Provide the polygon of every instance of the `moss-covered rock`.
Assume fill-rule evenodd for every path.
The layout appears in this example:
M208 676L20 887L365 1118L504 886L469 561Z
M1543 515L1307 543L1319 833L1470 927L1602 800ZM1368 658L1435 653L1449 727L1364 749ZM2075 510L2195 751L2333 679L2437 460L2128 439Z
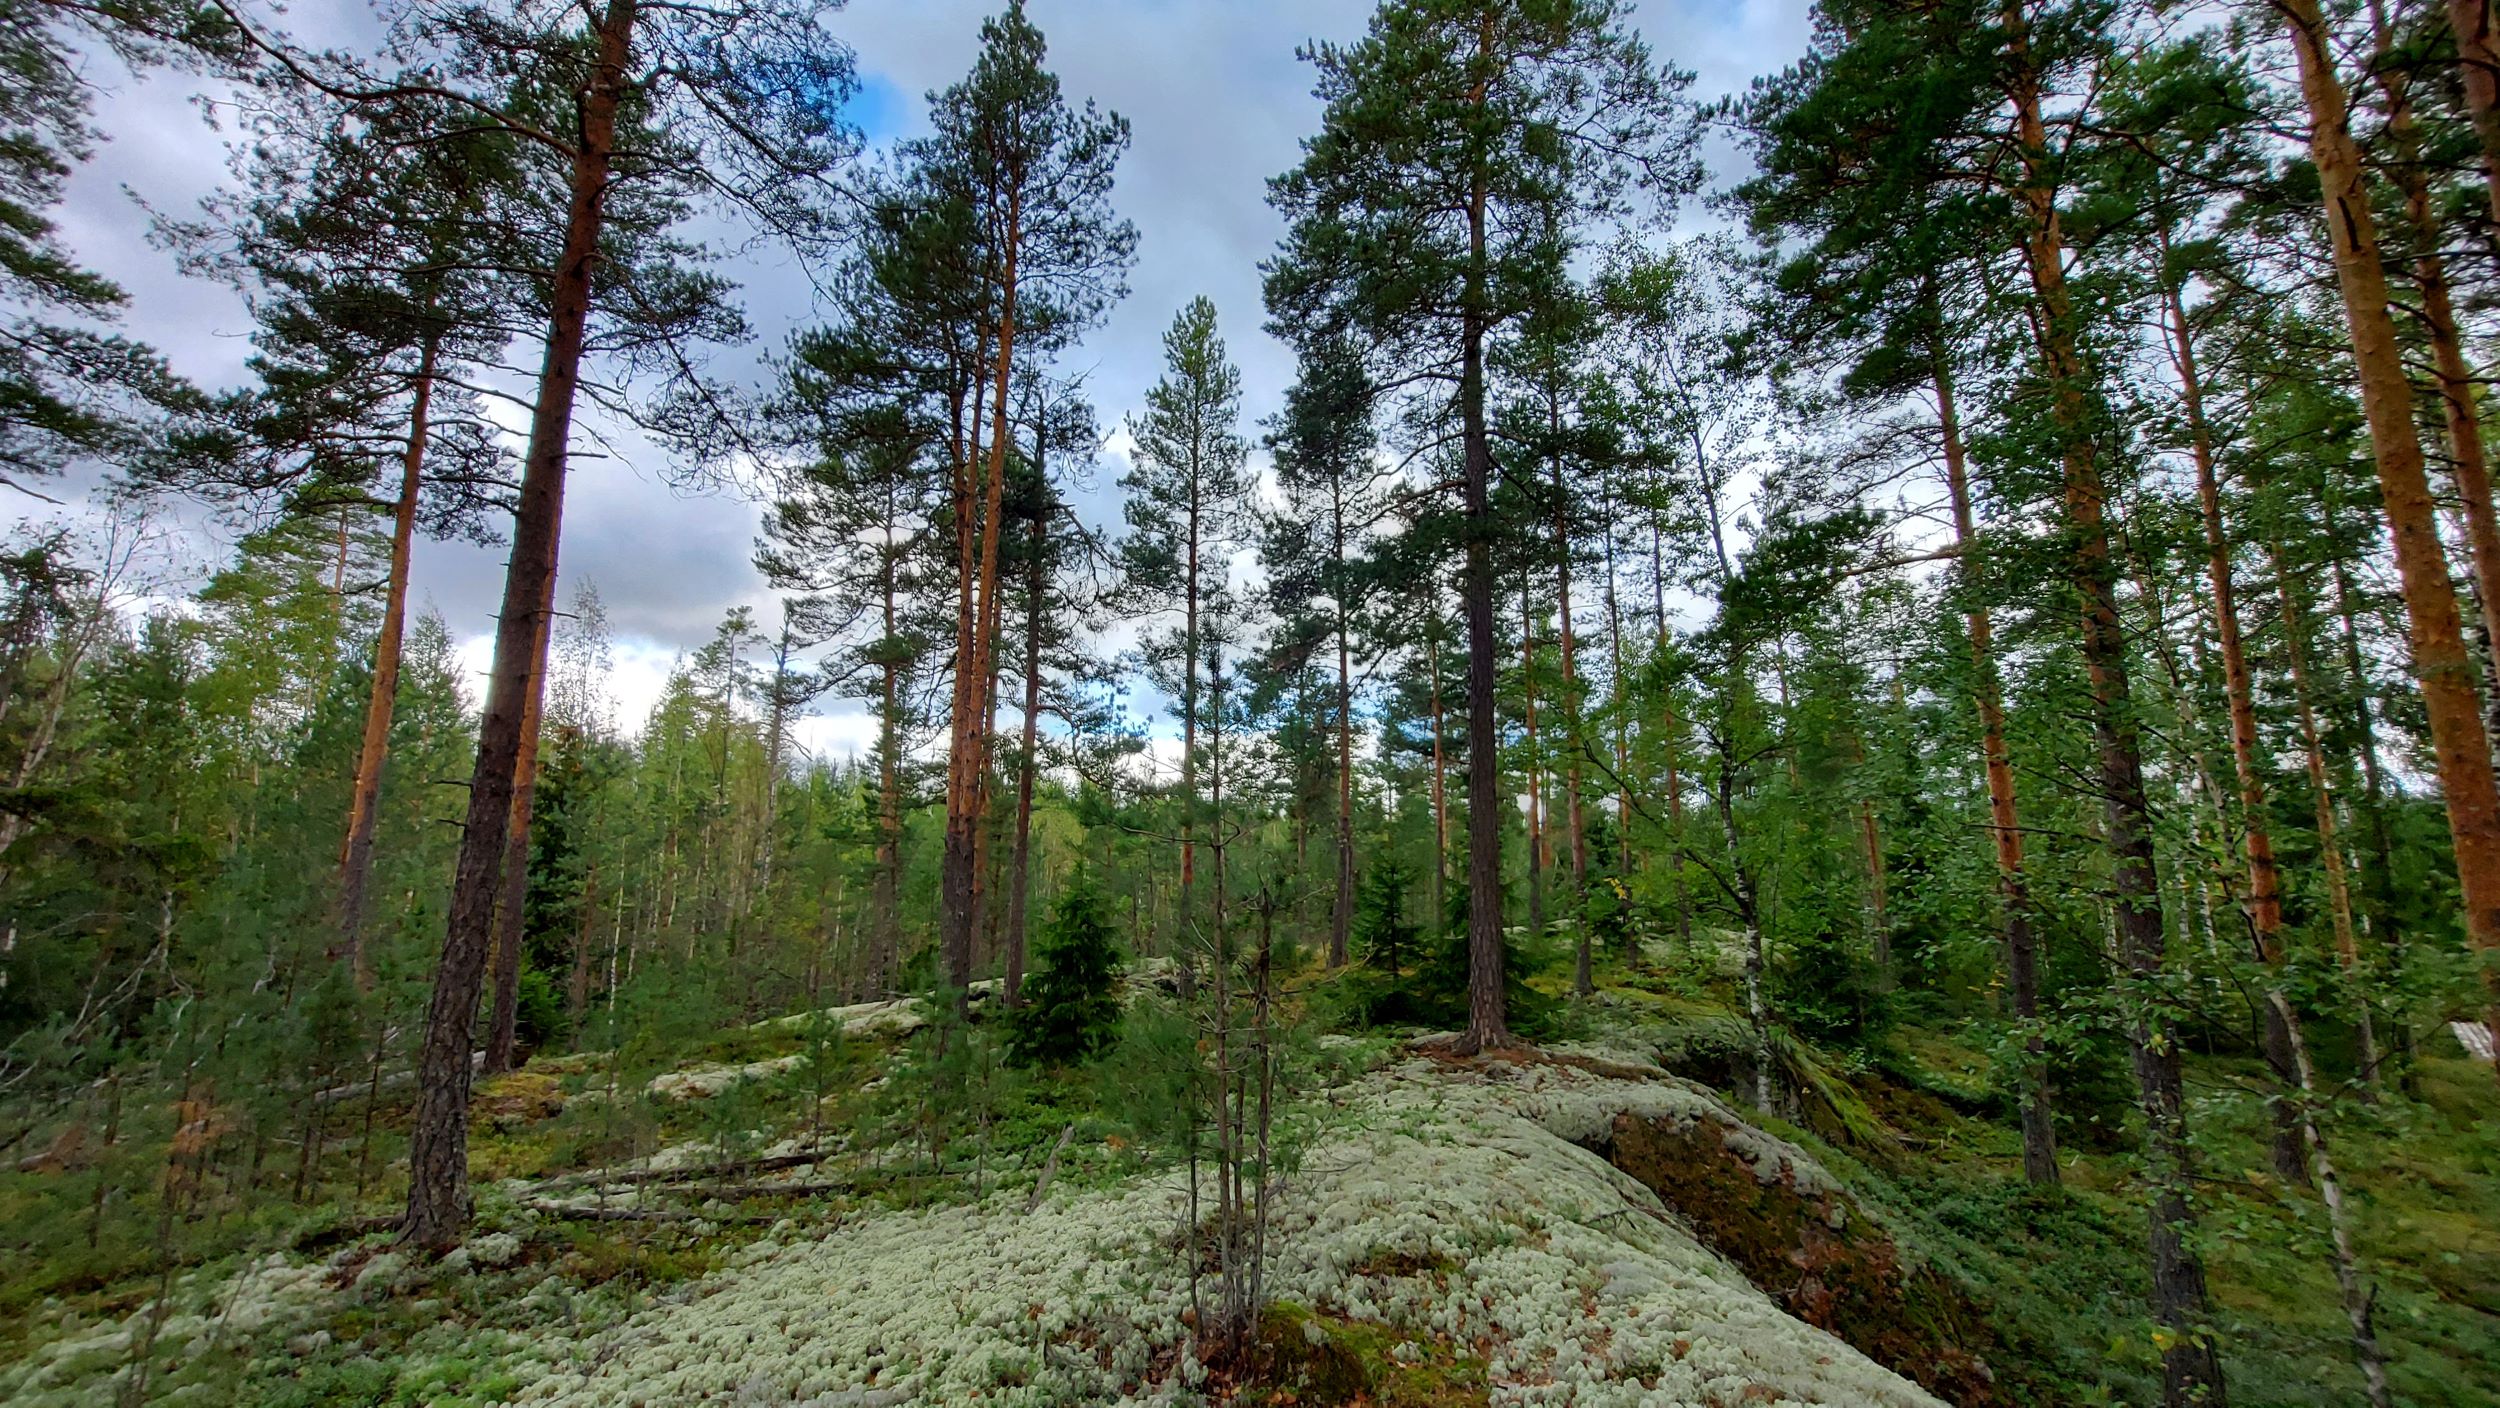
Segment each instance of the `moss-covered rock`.
M1483 1362L1442 1339L1410 1336L1386 1327L1319 1313L1292 1302L1277 1302L1263 1317L1257 1341L1258 1361L1235 1401L1263 1404L1293 1404L1308 1408L1351 1408L1354 1404L1386 1408L1466 1408L1491 1402Z
M1804 1322L1831 1331L1873 1358L1956 1403L1971 1406L2042 1402L2037 1388L2019 1384L1992 1330L1965 1294L1933 1269L1906 1264L1895 1241L1844 1191L1828 1181L1802 1182L1783 1169L1764 1177L1761 1159L1725 1125L1626 1112L1617 1115L1601 1149L1614 1164L1637 1179L1690 1224L1697 1235Z

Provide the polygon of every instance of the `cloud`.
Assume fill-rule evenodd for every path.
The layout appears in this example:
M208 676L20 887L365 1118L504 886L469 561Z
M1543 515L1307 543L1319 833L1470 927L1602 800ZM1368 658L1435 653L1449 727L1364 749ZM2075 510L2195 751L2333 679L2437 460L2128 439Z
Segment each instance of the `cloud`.
M1131 120L1135 143L1121 167L1115 202L1142 235L1131 294L1062 369L1083 374L1106 431L1114 429L1160 372L1161 336L1177 308L1199 293L1211 297L1243 379L1248 427L1277 408L1293 371L1287 351L1264 334L1259 264L1273 250L1282 226L1265 202L1265 180L1293 164L1320 111L1297 44L1359 36L1369 8L1346 0L1031 0L1028 13L1049 37L1051 61L1071 99L1091 98ZM768 630L779 613L750 559L760 513L754 502L676 491L660 452L620 435L621 459L579 458L570 481L561 558L565 592L585 577L600 585L617 639L620 719L635 727L677 653L701 644L729 606L748 603ZM127 327L204 384L228 386L241 379L250 321L232 291L180 276L164 252L150 248L125 186L168 213L186 213L225 176L224 136L201 121L186 74L130 78L99 57L97 119L112 139L75 179L61 222L81 255L131 290ZM852 112L877 142L925 128L922 93L957 81L972 60L979 22L996 0L856 0L831 23L857 49L863 86ZM1662 58L1699 71L1698 95L1740 91L1751 76L1790 62L1806 40L1806 0L1647 0L1637 18ZM502 586L502 549L426 542L414 570L419 601L433 600L481 668ZM818 319L811 280L784 255L741 255L723 267L743 284L757 343L722 356L722 371L751 371L795 329ZM298 6L285 18L308 43L365 43L379 30L369 13L346 6ZM810 749L847 753L865 737L866 716L830 706L800 732ZM1079 510L1113 523L1125 446L1116 438ZM223 553L215 529L196 514L177 515L203 545L185 556L213 564Z

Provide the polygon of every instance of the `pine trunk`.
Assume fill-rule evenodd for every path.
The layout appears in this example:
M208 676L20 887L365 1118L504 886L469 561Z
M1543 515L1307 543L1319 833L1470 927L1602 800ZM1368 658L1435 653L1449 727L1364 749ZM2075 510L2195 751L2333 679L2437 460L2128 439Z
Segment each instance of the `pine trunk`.
M1991 612L1975 600L1964 611L1974 670L1974 697L1981 728L1983 764L1998 877L2001 928L2006 955L2008 987L2016 1021L2024 1033L2026 1061L2021 1107L2025 1176L2039 1186L2059 1183L2052 1101L2045 1043L2039 1029L2038 952L2031 911L2016 783L2007 742L2001 683L1994 651ZM1934 378L1945 467L1958 547L1966 571L1976 571L1980 546L1968 480L1967 454L1961 432L1953 378L1941 347L1934 350Z
M2226 1400L2220 1362L2205 1326L2210 1308L2202 1263L2191 1244L2190 1173L2180 1056L2174 1023L2155 994L2164 968L2166 944L2138 731L2129 694L2125 625L2119 613L2106 517L2106 492L2094 439L2084 366L2076 348L2058 208L2043 168L2049 156L2036 71L2031 65L2021 10L2009 5L2007 17L2013 36L2013 92L2021 172L2015 197L2025 216L2024 255L2040 313L2035 322L2063 450L2065 529L2071 540L2070 577L2081 607L2081 632L2121 961L2140 990L2131 1033L2132 1061L2146 1128L2154 1195L2150 1231L2154 1317L2169 1339L2163 1354L2166 1403L2217 1408Z
M2296 584L2288 572L2280 544L2269 541L2268 553L2282 599L2285 648L2304 751L2304 764L2313 799L2313 823L2318 839L2337 954L2353 1002L2365 1097L2377 1084L2381 1062L2372 1007L2361 966L2354 908L2320 722L2314 706L2306 616Z
M1468 728L1468 1024L1459 1044L1462 1055L1512 1044L1506 1018L1501 850L1501 785L1498 753L1495 600L1491 539L1495 530L1490 501L1492 465L1486 414L1487 173L1480 168L1471 173L1468 209L1469 263L1465 295L1460 402L1464 488L1466 577L1462 587L1469 649L1467 678ZM1480 29L1479 56L1489 58L1494 35L1492 11L1487 10ZM1479 87L1472 100L1480 106L1486 96Z
M1532 604L1523 581L1521 678L1524 708L1523 775L1527 797L1526 825L1528 846L1526 860L1530 934L1541 940L1546 928L1545 883L1545 813L1534 674L1536 649Z
M1001 278L1001 311L997 326L991 433L985 473L976 469L977 457L970 455L956 486L959 569L965 574L958 602L958 637L951 705L946 817L941 872L941 950L947 983L956 991L959 1009L968 1007L980 898L981 828L989 745L986 725L993 686L998 555L1016 318L1020 199L1011 194Z
M1448 855L1449 831L1447 804L1447 775L1440 665L1439 641L1434 638L1428 641L1429 667L1431 683L1432 753L1432 798L1435 844L1435 880L1432 907L1436 935L1447 930Z
M883 997L900 964L900 842L901 664L892 657L899 621L895 564L890 535L881 565L882 602L884 634L880 646L880 687L878 721L878 835L872 889L872 931L869 942L868 983L872 995Z
M489 1030L482 1070L489 1075L513 1070L517 1051L517 1001L524 946L530 840L552 618L554 579L550 577L541 607L531 687L525 698L520 748L516 762L506 844L495 917Z
M1336 878L1330 930L1329 967L1341 967L1347 962L1356 888L1353 830L1353 771L1351 726L1352 685L1350 667L1347 542L1342 481L1332 478L1330 497L1331 555L1334 577L1331 584L1337 663L1336 714L1337 754L1336 843Z
M2250 667L2243 638L2218 475L2191 330L2181 295L2175 286L2164 291L2174 366L2179 376L2206 548L2211 610L2221 655L2248 884L2244 912L2255 957L2271 970L2283 963L2281 880L2271 838ZM2276 1173L2289 1182L2306 1183L2309 1171L2295 1095L2298 1077L2292 1061L2293 1038L2282 1003L2265 1006L2263 1051L2278 1086L2268 1102L2275 1129L2271 1153Z
M571 418L578 384L616 127L638 0L609 0L596 27L597 62L582 99L563 245L552 280L550 326L536 398L490 678L444 944L436 975L419 1062L418 1095L411 1128L411 1186L402 1236L422 1248L445 1248L456 1242L471 1216L466 1140L476 1008L489 944L525 711L536 681L531 667L549 582L555 574Z
M392 545L383 615L375 648L371 682L351 794L348 829L342 846L337 907L338 930L331 953L348 964L359 988L371 987L371 964L364 942L364 919L379 821L380 784L387 757L401 663L414 530L430 426L429 414L437 359L437 341L430 334L422 345L413 388L409 433L403 454L400 493L394 507Z
M1593 957L1586 913L1588 859L1581 791L1582 776L1579 754L1582 743L1577 688L1576 658L1571 616L1572 573L1570 536L1560 456L1549 463L1554 499L1553 531L1558 593L1558 651L1561 680L1561 701L1565 731L1564 802L1571 910L1576 935L1574 993L1585 998L1593 992Z
M1011 1007L1020 1002L1027 951L1027 930L1031 872L1030 830L1037 769L1038 722L1041 700L1041 644L1046 573L1045 546L1049 515L1047 506L1033 518L1026 588L1027 602L1019 776L1005 948L1004 1000ZM1037 475L1040 470L1037 438Z
M2279 0L2290 26L2311 121L2311 151L2323 185L2326 217L2386 513L2409 619L2413 662L2429 725L2438 776L2449 819L2469 941L2481 956L2489 1003L2485 1023L2500 1034L2500 900L2500 803L2472 660L2469 656L2414 423L2412 390L2399 347L2369 201L2367 170L2348 123L2348 106L2317 0Z

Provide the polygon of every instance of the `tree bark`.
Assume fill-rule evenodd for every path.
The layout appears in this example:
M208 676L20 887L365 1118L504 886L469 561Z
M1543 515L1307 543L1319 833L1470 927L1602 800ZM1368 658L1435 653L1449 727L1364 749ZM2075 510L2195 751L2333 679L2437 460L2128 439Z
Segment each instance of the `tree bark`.
M1432 906L1436 934L1447 932L1448 857L1449 831L1447 804L1447 776L1439 644L1436 636L1427 640L1431 684L1432 746L1432 799L1435 841L1435 879Z
M2309 663L2306 613L2278 542L2269 540L2268 553L2281 596L2287 658L2304 750L2304 761L2313 801L2313 824L2318 838L2336 949L2355 1013L2364 1098L2377 1086L2381 1062L2372 1007L2361 967L2353 904L2320 724L2313 703L2313 687Z
M1010 393L1017 310L1017 266L1021 228L1021 192L1010 192L1000 281L1001 303L994 367L994 405L986 477L967 462L957 489L959 566L966 576L959 594L958 637L953 688L944 845L941 872L941 948L947 982L955 991L959 1009L967 1008L979 907L981 827L989 742L985 727L990 697L998 573L998 545L1006 452L1010 436Z
M1983 763L1998 878L1999 916L2006 957L2009 993L2016 1020L2023 1031L2026 1062L2021 1107L2025 1175L2029 1182L2044 1186L2059 1183L2052 1099L2045 1042L2040 1033L2037 943L2033 927L2016 782L2007 741L2001 683L1994 651L1991 612L1975 598L1964 611L1974 670L1974 700L1981 727ZM1965 570L1977 570L1980 547L1952 373L1940 344L1933 348L1933 380L1957 545Z
M1535 678L1536 652L1532 604L1527 582L1523 579L1521 680L1524 709L1523 777L1527 796L1526 826L1528 846L1526 860L1530 935L1542 940L1546 927L1545 883L1545 804L1540 754Z
M899 620L897 571L891 531L893 503L889 496L888 536L880 564L884 634L880 647L880 678L878 749L879 812L875 875L872 884L872 931L869 943L869 988L875 995L883 996L900 962L900 846L901 662L894 658Z
M583 350L616 127L638 0L609 0L596 27L597 62L581 103L580 132L574 153L565 237L552 282L550 324L527 450L494 656L448 922L420 1056L418 1097L411 1126L411 1190L401 1235L420 1247L443 1248L455 1243L471 1217L466 1134L471 1081L470 1044L489 941L527 699L536 682L531 669L548 583L555 573L570 427Z
M1580 758L1582 738L1572 617L1572 555L1561 455L1551 457L1549 469L1553 493L1553 543L1556 556L1560 690L1565 736L1564 801L1571 908L1577 938L1574 981L1576 994L1585 998L1593 992L1593 960L1586 911L1588 858L1581 791L1582 776ZM1559 407L1548 407L1557 420ZM1550 426L1558 435L1559 424Z
M1692 939L1691 923L1692 905L1686 866L1681 754L1682 724L1674 699L1675 682L1667 676L1663 664L1658 671L1662 706L1661 748L1666 775L1669 859L1672 866L1679 942L1688 947ZM1656 659L1666 661L1672 638L1666 605L1663 542L1657 512L1653 509L1651 515L1653 609L1657 618Z
M1031 870L1030 828L1037 769L1038 719L1041 705L1042 637L1045 592L1047 587L1046 539L1050 509L1047 501L1032 519L1026 589L1025 651L1018 789L1005 945L1004 999L1010 1007L1020 1003L1027 951L1027 931ZM1036 432L1036 475L1042 475L1041 446L1044 435Z
M495 1075L514 1069L517 1043L517 1001L524 946L530 841L554 596L554 578L550 576L541 603L531 685L525 697L519 752L516 759L507 835L495 916L490 1019L482 1073Z
M2447 0L2447 11L2454 37L2460 78L2470 116L2482 150L2488 208L2495 226L2500 228L2500 50L2495 50L2491 0Z
M1353 771L1351 737L1351 683L1346 550L1347 540L1341 480L1331 477L1331 522L1334 608L1337 664L1336 715L1337 750L1336 873L1328 962L1330 967L1342 967L1348 961L1350 933L1355 902L1356 873L1353 833Z
M2467 936L2484 961L2487 1027L2500 1029L2500 874L2500 803L2476 681L2412 418L2412 389L2398 345L2369 199L2367 170L2349 126L2348 104L2317 0L2276 0L2289 22L2311 120L2311 150L2324 190L2325 212L2388 523L2409 620L2414 669L2422 696L2453 841Z
M400 492L394 507L392 545L383 615L375 648L372 677L351 793L348 827L341 850L334 957L348 964L359 989L371 987L371 962L364 943L364 919L379 821L380 780L386 762L401 664L408 585L424 458L430 431L430 406L438 352L436 339L430 335L423 341L413 387L409 432L403 456Z
M1488 176L1481 159L1468 176L1468 256L1462 332L1462 368L1459 394L1463 449L1466 574L1463 590L1469 652L1467 679L1468 718L1469 1018L1458 1048L1463 1055L1512 1044L1506 1018L1501 866L1501 791L1497 728L1495 585L1490 548L1494 527L1490 503L1491 457L1486 417L1487 253ZM1494 13L1487 9L1479 27L1479 59L1489 61L1493 49ZM1484 104L1482 84L1470 96L1474 106Z
M2025 15L2017 0L2006 7L2012 59L2009 75L2021 167L2014 196L2025 218L2023 251L2039 312L2035 323L2062 448L2066 531L2071 540L2070 576L2081 605L2081 643L2087 677L2121 959L2140 990L2130 1040L2155 1194L2149 1230L2154 1317L2170 1339L2163 1353L2166 1403L2220 1408L2226 1396L2219 1360L2204 1324L2209 1306L2203 1267L2188 1238L2194 1220L2187 1197L2190 1174L2179 1049L2174 1027L2157 994L2166 947L2137 724L2129 694L2125 628L2118 609L2106 519L2106 489L2098 460L2084 366L2075 341L2059 211L2047 176L2048 142L2041 115L2040 74L2029 53Z
M1613 745L1616 790L1617 872L1619 883L1628 883L1632 875L1630 773L1628 681L1625 671L1619 580L1615 558L1616 538L1610 480L1604 503L1605 603L1611 664Z
M1180 869L1176 902L1176 937L1185 944L1193 915L1196 851L1195 827L1197 818L1197 742L1199 726L1198 650L1200 622L1198 492L1198 473L1192 464L1185 562L1183 649L1183 689L1184 747L1180 762L1182 800Z
M2197 482L2211 609L2223 665L2225 699L2239 800L2248 892L2242 908L2256 959L2271 971L2283 965L2281 880L2268 820L2251 670L2242 632L2219 479L2192 334L2182 296L2174 283L2163 290L2174 367L2181 380L2182 405ZM2277 1083L2267 1102L2275 1127L2271 1156L2278 1176L2303 1185L2310 1175L2294 1093L2299 1079L2292 1060L2293 1035L2284 1003L2266 1003L2263 1051Z
M2421 137L2404 68L2394 51L2396 43L2381 0L2373 0L2370 11L2378 52L2372 67L2386 105L2388 130L2396 149L2389 169L2404 199L2405 221L2416 248L2415 277L2421 293L2420 323L2432 357L2432 373L2441 408L2451 476L2463 513L2478 610L2485 679L2500 682L2500 514L2496 514L2488 457L2474 398L2475 375L2468 362L2440 243L2443 231L2421 155ZM2485 28L2487 62L2488 0L2473 6ZM2500 688L2494 688L2485 701L2487 711L2500 707ZM2500 725L2500 712L2487 712L2487 730Z

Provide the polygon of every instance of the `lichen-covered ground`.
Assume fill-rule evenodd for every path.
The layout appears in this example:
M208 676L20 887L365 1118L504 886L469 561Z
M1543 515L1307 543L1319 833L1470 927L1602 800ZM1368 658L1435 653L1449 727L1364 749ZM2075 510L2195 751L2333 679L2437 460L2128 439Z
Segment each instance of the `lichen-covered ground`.
M1649 1192L1570 1140L1630 1108L1741 1125L1704 1095L1664 1080L1622 1080L1539 1064L1456 1070L1408 1059L1345 1091L1336 1130L1310 1149L1276 1216L1269 1286L1283 1298L1481 1355L1494 1402L1529 1404L1919 1404L1933 1400L1840 1342L1789 1317L1690 1236ZM1018 1192L973 1206L878 1216L827 1234L760 1241L680 1304L656 1308L598 1336L545 1344L522 1402L619 1408L743 1395L756 1402L844 1403L846 1390L900 1389L910 1401L1051 1403L1167 1399L1200 1376L1186 1353L1187 1272L1173 1249L1186 1201L1177 1179L1156 1176L1120 1189L1053 1198L1029 1215ZM1760 1135L1766 1177L1819 1177L1804 1157Z
M603 1408L700 1402L835 1405L1185 1402L1207 1383L1189 1343L1190 1278L1177 1249L1186 1193L1178 1176L1160 1171L1106 1187L1066 1186L1027 1212L1028 1186L1007 1186L976 1202L915 1210L866 1210L829 1222L798 1212L725 1254L709 1273L624 1303L573 1285L559 1267L523 1261L546 1216L514 1203L447 1268L422 1268L393 1253L322 1261L272 1258L219 1285L195 1287L153 1332L160 1356L255 1341L274 1353L318 1354L359 1304L448 1304L462 1284L500 1286L510 1330L411 1342L442 1360L441 1394L395 1401L496 1401ZM1492 1403L1561 1405L1926 1404L1936 1400L1839 1341L1792 1318L1704 1246L1652 1194L1586 1148L1621 1112L1710 1127L1759 1179L1817 1187L1827 1178L1803 1152L1751 1127L1706 1093L1612 1054L1607 1061L1455 1064L1404 1055L1335 1089L1274 1215L1268 1290L1322 1323L1374 1327L1392 1360L1451 1364ZM146 1311L67 1332L29 1360L0 1371L0 1401L45 1405L102 1402L127 1375L132 1337L148 1334ZM219 1402L216 1385L192 1384L179 1396Z
M1753 1043L1722 991L1639 970L1564 1008L1541 1050L1460 1062L1405 1034L1298 1035L1256 1376L1234 1377L1194 1362L1181 1167L1149 1077L1170 1061L1145 1021L1098 1067L1042 1074L960 1066L938 1083L918 1003L875 1003L675 1035L645 1051L556 1055L480 1084L470 1139L481 1207L474 1237L438 1265L399 1252L383 1224L401 1196L391 1158L406 1092L343 1108L333 1127L379 1131L370 1188L355 1144L333 1149L327 1179L294 1201L221 1184L141 1242L92 1214L132 1178L62 1156L0 1173L0 1222L23 1251L0 1277L0 1405L70 1408L129 1401L280 1408L722 1403L826 1408L1140 1402L1427 1408L1482 1404L1926 1404L2003 1408L2157 1401L2159 1338L2145 1311L2143 1191L2118 1096L2112 1125L2077 1118L2055 1190L2022 1181L2015 1132L1989 1091L1987 1032L1906 1021L1859 1047L1782 1048L1783 1115L1736 1103ZM2398 1403L2500 1408L2500 1127L2487 1119L2490 1069L2453 1045L2423 1050L2405 1098L2337 1106L2337 1133ZM2204 1244L2234 1403L2323 1408L2359 1400L2314 1195L2265 1173L2266 1115L2253 1056L2189 1052ZM978 1103L932 1119L939 1088Z

